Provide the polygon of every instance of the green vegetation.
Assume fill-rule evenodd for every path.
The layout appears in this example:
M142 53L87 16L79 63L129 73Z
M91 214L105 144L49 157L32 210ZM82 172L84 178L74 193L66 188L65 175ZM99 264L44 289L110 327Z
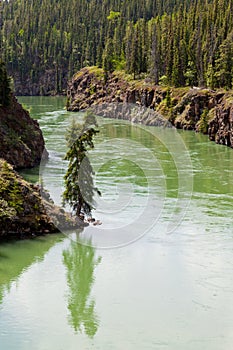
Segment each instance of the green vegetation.
M16 90L26 86L33 93L32 86L40 86L38 93L59 92L66 88L67 79L83 67L96 65L104 68L106 78L109 72L115 69L124 69L136 79L141 77L149 76L155 84L161 83L166 85L181 86L190 85L232 89L233 45L233 0L211 0L207 1L199 0L165 0L161 1L149 0L135 0L123 1L119 0L87 1L82 0L58 1L49 0L23 1L12 0L2 2L0 9L2 21L0 28L0 42L2 59L6 62L8 71L15 79Z
M208 113L209 113L208 109L204 109L201 115L199 123L199 131L205 134L207 134L208 130Z
M73 120L67 134L67 140L68 150L65 157L69 162L68 168L64 178L65 180L65 190L63 194L63 204L68 203L74 211L77 216L83 219L83 215L91 216L91 212L93 208L93 198L95 193L101 194L94 186L93 181L93 170L87 155L88 149L94 149L93 137L99 132L95 128L97 124L93 113L89 110L85 115L83 125L77 124L73 118Z
M0 160L0 217L1 219L12 218L23 211L23 194L19 184L13 171L11 166L4 160Z

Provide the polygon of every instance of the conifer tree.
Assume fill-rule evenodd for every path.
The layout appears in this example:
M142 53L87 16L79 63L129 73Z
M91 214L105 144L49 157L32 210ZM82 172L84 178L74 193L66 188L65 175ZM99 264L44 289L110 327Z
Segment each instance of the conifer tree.
M106 76L110 73L113 72L114 68L114 58L113 51L114 53L113 43L111 38L109 38L106 43L106 45L103 54L102 68L104 69Z
M136 77L140 72L140 62L141 64L140 55L139 36L138 26L135 26L133 32L132 45L132 49L130 59L130 68L129 73L133 74L134 80Z
M159 28L159 23L156 23L153 19L149 24L149 32L151 37L150 40L151 44L150 45L151 52L150 53L150 75L153 79L154 83L157 85L159 81L159 77L161 62L160 63L161 56L158 37L159 37L160 32L159 34L160 26Z
M63 194L63 205L69 204L77 217L83 218L83 215L91 216L91 212L94 207L93 198L95 193L100 194L97 188L94 187L93 178L93 170L87 155L89 149L94 149L93 137L98 133L96 120L92 112L88 111L85 116L83 125L77 124L73 118L70 128L69 127L67 134L67 140L68 150L64 159L69 161L68 169L64 177L65 181L65 190Z
M216 76L219 82L219 86L227 89L231 89L232 87L232 83L233 61L233 41L232 43L233 35L233 30L231 34L220 46L220 50L219 48L220 53L219 57L216 61L216 69L215 78Z
M165 0L161 1L149 0L130 0L126 1L116 0L101 1L93 0L61 0L57 2L53 0L26 0L22 1L13 0L9 1L0 1L0 56L7 64L7 71L15 80L16 92L22 91L22 86L26 85L33 94L41 92L60 92L66 88L67 79L85 65L97 65L104 68L108 72L116 68L123 69L137 77L142 73L150 74L156 84L165 75L169 84L179 85L190 84L215 87L230 87L233 63L231 59L231 45L228 39L233 30L233 0Z

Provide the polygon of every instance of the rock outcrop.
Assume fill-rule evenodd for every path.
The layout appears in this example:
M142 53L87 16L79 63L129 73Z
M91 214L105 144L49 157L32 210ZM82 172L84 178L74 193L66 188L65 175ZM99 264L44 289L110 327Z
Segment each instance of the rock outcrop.
M0 239L21 238L29 238L33 236L48 233L60 232L58 231L84 227L85 224L80 220L74 218L62 209L54 205L52 201L49 199L49 195L45 196L41 195L40 188L36 185L31 184L27 182L18 174L14 171L11 165L4 160L0 158Z
M233 101L232 94L224 94L219 100L216 106L213 117L209 124L208 132L209 134L209 138L217 143L232 147L233 147Z
M65 212L62 208L55 206L48 194L36 185L31 184L25 181L15 170L22 168L29 168L38 165L43 157L47 157L48 155L45 149L45 145L43 136L37 121L32 119L27 111L26 112L13 95L10 106L6 107L0 106L0 240L14 238L29 238L38 235L57 232L77 228L81 228L87 225L82 221Z
M68 102L67 109L70 111L78 111L89 107L95 105L103 103L122 102L125 100L125 93L129 87L129 83L126 81L112 74L107 80L102 69L94 67L90 68L84 68L74 76L68 86L67 94L68 98Z
M120 103L137 104L146 107L154 108L166 98L167 90L166 88L160 88L152 85L146 82L136 82L138 81L131 82L124 79L124 77L119 74L112 73L106 78L103 70L95 67L88 68L84 68L74 76L68 84L67 95L67 109L70 111L79 111L96 105L112 103Z
M213 91L209 89L192 88L188 87L182 88L174 88L155 86L149 80L145 81L130 81L121 73L110 73L106 79L103 70L95 67L91 67L83 69L74 76L68 85L67 96L67 109L70 111L77 111L92 107L96 113L105 117L124 119L147 125L163 125L170 122L175 127L204 133L209 135L209 139L218 143L233 147L233 93L225 92ZM132 105L144 108L136 112ZM144 112L147 107L148 111Z
M41 162L42 155L46 157L46 150L44 153L45 146L43 136L37 121L32 119L27 111L17 102L16 98L12 96L12 101L9 107L0 106L0 158L3 158L13 165L15 169L24 168L29 168L37 165Z

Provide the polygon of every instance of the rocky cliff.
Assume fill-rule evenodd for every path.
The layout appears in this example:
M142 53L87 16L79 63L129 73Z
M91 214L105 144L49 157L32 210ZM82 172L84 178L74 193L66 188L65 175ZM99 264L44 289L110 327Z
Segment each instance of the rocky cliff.
M15 169L25 168L29 168L39 164L43 155L47 157L43 136L37 121L32 119L27 111L17 102L16 98L12 96L11 106L7 107L0 106L0 239L21 238L26 238L40 234L57 232L60 230L65 230L83 227L85 223L72 217L61 208L57 207L50 199L48 194L44 192L42 193L40 188L25 181L20 175L16 173Z
M233 92L218 91L218 92L207 89L191 88L187 87L183 88L174 88L155 86L148 80L137 81L133 81L127 76L122 73L115 73L109 74L107 78L102 69L93 67L83 69L74 76L68 85L67 96L67 109L71 111L77 111L91 107L95 109L96 113L106 117L125 119L135 122L147 125L160 125L169 122L176 127L204 133L209 135L210 140L232 147L233 147ZM143 113L135 112L133 105L144 107Z
M48 193L46 196L42 195L42 197L40 188L27 182L18 174L14 171L11 165L4 160L0 158L0 239L21 238L28 238L40 234L57 232L62 229L66 230L74 228L79 228L84 226L83 222L72 217L61 208L55 206L49 198Z
M45 146L43 136L37 121L32 119L27 111L19 104L14 96L12 96L12 101L9 107L0 106L0 158L3 158L13 165L15 169L20 168L29 168L39 164L41 159L42 155L46 156L46 151L44 152Z
M232 93L228 93L224 94L220 94L216 106L214 110L213 117L209 123L208 131L210 140L214 141L217 143L232 147L233 147L233 98Z

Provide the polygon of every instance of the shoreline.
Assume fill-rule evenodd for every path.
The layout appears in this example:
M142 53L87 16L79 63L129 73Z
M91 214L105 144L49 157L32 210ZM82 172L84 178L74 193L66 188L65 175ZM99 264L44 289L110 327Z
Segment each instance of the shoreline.
M147 79L145 80L130 80L129 77L122 72L114 72L109 74L106 81L104 72L101 68L93 67L86 67L76 73L68 84L67 95L67 110L75 112L91 108L100 115L107 117L119 119L123 119L146 125L158 125L158 116L160 115L165 121L169 122L178 129L191 130L208 135L210 140L223 145L233 148L233 91L223 91L225 90L214 91L206 88L190 87L185 87L175 88L167 86L157 86ZM127 112L127 105L136 105L147 109L151 112L148 117L136 117ZM112 106L112 109L108 108L107 104ZM152 111L156 113L153 118ZM119 108L120 105L124 106Z

